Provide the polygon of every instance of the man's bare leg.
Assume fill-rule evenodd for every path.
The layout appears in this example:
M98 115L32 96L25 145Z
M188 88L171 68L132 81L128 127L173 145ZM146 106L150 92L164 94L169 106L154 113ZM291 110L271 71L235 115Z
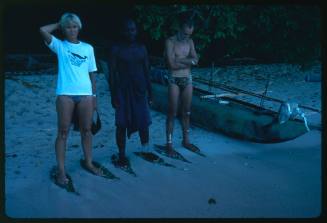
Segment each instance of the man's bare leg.
M183 136L183 140L182 142L183 146L194 151L198 150L190 143L189 136L190 120L191 110L191 106L193 89L192 84L188 84L185 88L181 94L182 114L182 124Z
M58 96L56 100L56 106L58 122L58 131L55 143L56 158L58 166L58 172L57 179L56 179L59 184L64 185L68 183L68 178L66 177L64 161L65 161L65 156L66 144L72 117L72 116L74 109L74 104L73 100L66 96Z
M102 171L94 166L92 163L92 138L91 127L92 123L93 107L93 100L92 96L87 96L81 100L77 106L78 106L79 121L81 137L81 141L84 154L85 158L85 164L88 169L92 172L97 175L102 175Z
M179 92L179 88L177 85L173 84L169 84L168 89L168 108L166 124L166 133L167 147L167 151L168 153L172 153L173 148L172 145L172 136L174 125L174 118L176 117L178 106Z
M116 143L118 147L119 153L119 159L121 162L122 164L126 159L125 151L126 141L126 128L117 126L116 129Z
M149 129L147 126L146 128L139 130L139 135L141 143L142 147L143 146L149 143Z
M149 145L149 129L150 128L146 127L142 129L140 129L138 130L139 138L140 138L141 146L138 148L140 152L150 152Z

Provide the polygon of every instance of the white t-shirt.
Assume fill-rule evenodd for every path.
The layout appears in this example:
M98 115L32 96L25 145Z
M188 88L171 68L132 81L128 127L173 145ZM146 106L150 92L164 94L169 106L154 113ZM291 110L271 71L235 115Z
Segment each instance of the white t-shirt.
M93 47L89 44L80 41L78 44L71 43L66 40L63 41L58 39L52 35L51 42L48 46L53 52L57 54L58 62L58 74L56 94L59 95L92 95L92 86L91 81L89 76L89 72L97 71Z

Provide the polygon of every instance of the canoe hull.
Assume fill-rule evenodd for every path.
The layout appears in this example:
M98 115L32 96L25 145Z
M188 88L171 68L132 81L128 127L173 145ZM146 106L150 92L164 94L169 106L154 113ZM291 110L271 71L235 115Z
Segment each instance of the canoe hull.
M223 98L224 101L228 101L228 104L222 104L217 101L219 100L205 99L201 99L200 96L205 95L205 91L198 89L194 89L193 93L191 113L191 123L194 125L207 129L207 130L219 132L235 138L261 143L276 143L290 140L306 133L307 131L303 122L299 120L290 120L282 124L278 124L276 117L277 113L267 110L262 110L257 107L245 102L229 98ZM167 92L167 86L155 83L152 83L153 101L153 108L166 114L168 105Z

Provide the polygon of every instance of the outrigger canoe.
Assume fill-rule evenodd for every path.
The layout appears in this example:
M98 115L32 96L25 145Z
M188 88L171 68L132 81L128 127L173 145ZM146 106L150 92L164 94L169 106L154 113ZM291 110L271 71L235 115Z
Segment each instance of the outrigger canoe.
M260 143L278 143L294 139L304 134L308 131L303 120L297 119L291 119L280 125L278 119L279 113L271 110L266 109L238 99L229 97L212 97L206 98L211 92L193 86L193 93L191 113L191 123L196 126L212 131L218 132L239 139ZM150 75L152 84L153 102L152 108L166 114L168 106L168 93L167 82L165 78L166 73L164 69L156 69L151 69ZM103 70L107 78L109 78L109 71L107 63L100 61Z
M297 119L291 119L282 124L278 123L278 117L279 113L274 111L263 108L236 98L226 97L205 97L213 94L210 92L193 86L193 93L191 113L191 122L193 125L201 127L208 130L223 133L229 136L240 139L247 140L259 143L278 143L294 139L304 134L308 131L303 120ZM152 69L151 73L153 100L152 108L166 114L168 101L167 98L167 91L168 89L162 73L158 73L159 69Z

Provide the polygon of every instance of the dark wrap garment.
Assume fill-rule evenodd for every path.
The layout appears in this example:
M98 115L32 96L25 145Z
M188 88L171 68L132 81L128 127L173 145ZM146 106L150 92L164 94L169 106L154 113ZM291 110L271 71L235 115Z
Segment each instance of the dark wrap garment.
M112 100L116 100L118 104L115 115L115 125L127 129L128 138L133 133L148 127L152 123L149 110L148 100L148 96L151 95L151 89L148 71L148 58L146 50L143 45L136 44L132 46L122 45L114 46L111 55L115 58L116 74L114 83L112 83Z

